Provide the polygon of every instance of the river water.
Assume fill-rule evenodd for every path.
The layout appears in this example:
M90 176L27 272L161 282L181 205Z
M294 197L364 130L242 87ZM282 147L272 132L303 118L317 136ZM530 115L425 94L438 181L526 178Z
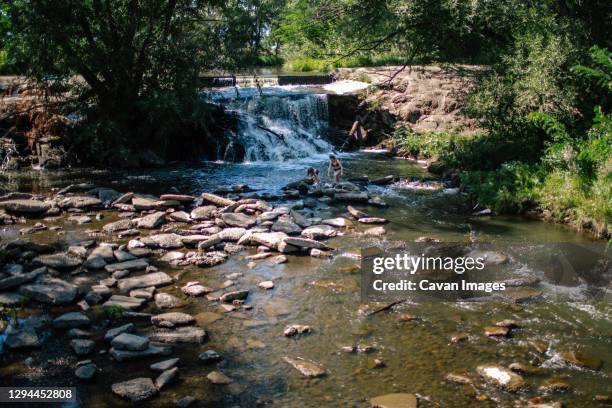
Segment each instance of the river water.
M474 217L462 195L401 188L369 186L371 192L381 195L390 208L359 207L371 214L389 219L383 239L360 236L361 227L326 242L335 249L333 259L321 259L290 255L288 264L276 265L262 260L251 270L245 256L255 252L250 249L213 268L173 267L158 262L157 267L181 278L176 284L159 290L183 297L179 291L186 281L198 280L211 287L220 287L230 273L242 273L235 286L252 290L248 300L253 310L224 313L216 303L192 297L181 310L194 315L210 335L206 344L178 346L174 354L180 357L181 380L146 404L150 406L171 406L176 399L192 394L206 407L264 406L285 407L367 407L370 397L396 392L417 393L423 407L490 407L527 406L528 399L544 394L537 388L551 378L569 382L571 390L546 396L547 401L561 401L569 407L601 406L594 396L611 394L612 356L612 333L610 292L589 265L574 267L574 273L558 274L559 264L547 262L550 248L557 248L570 260L586 259L606 249L589 238L560 226L514 217ZM532 287L543 292L542 297L522 303L494 302L406 302L389 311L366 315L362 311L358 254L361 248L375 246L385 250L402 242L412 242L421 235L469 246L492 242L511 257L502 269L508 278L537 277L542 281ZM6 174L2 181L7 189L43 193L72 182L90 182L122 191L159 194L174 186L183 192L196 194L244 182L277 205L297 203L282 197L282 186L303 177L307 166L317 167L325 175L326 156L333 148L324 140L324 116L313 122L304 115L287 115L266 125L308 147L305 153L271 155L278 148L259 142L270 135L235 135L254 152L245 163L212 162L138 171L67 170L58 172ZM78 384L82 406L128 406L110 393L112 383L141 376L152 377L148 365L164 358L136 362L113 363L104 354L91 357L103 372L92 384ZM376 153L359 152L341 155L347 176L369 175L370 179L391 174L404 178L433 178L415 164ZM515 362L542 367L541 373L524 376L530 388L516 395L483 385L474 371L478 365L492 363L505 366ZM85 232L116 219L116 215L105 211L106 219L82 226L63 224L67 234L60 238L53 232L40 232L31 237L38 241L75 243L87 237ZM227 386L211 385L205 377L214 368L197 363L198 353L213 348L225 358L218 366L233 382ZM305 358L326 367L326 377L306 380L282 360L284 356ZM503 319L513 319L521 325L509 337L495 340L484 335L483 328ZM578 351L602 361L597 370L564 363L559 354L565 351ZM26 355L20 353L0 370L2 376L27 379L32 375L22 363ZM320 201L309 211L322 218L344 215L345 206ZM320 108L322 96L291 96L296 111ZM288 339L281 334L287 324L310 324L313 334ZM449 372L468 374L478 386L451 384L444 379ZM232 101L243 113L260 114L261 101ZM372 353L343 353L342 346L372 345ZM274 290L253 290L258 282L274 279ZM2 229L2 240L18 237L18 227ZM419 320L399 323L398 312L414 314ZM53 364L72 366L76 357L57 358ZM452 344L450 338L460 332L468 336L461 344ZM384 367L373 368L375 358L384 361ZM61 348L62 338L47 340ZM24 310L24 317L39 310ZM61 310L51 308L48 313L57 314Z

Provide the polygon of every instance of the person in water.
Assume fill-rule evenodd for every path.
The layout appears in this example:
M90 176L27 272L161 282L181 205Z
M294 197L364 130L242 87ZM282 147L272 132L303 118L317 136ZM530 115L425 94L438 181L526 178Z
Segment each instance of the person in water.
M307 178L308 182L312 184L314 186L320 185L320 181L319 170L316 169L312 167L307 168Z
M333 173L333 179L334 183L339 183L343 174L343 167L341 163L336 157L335 155L331 154L330 155L330 161L328 171L328 176L331 177Z

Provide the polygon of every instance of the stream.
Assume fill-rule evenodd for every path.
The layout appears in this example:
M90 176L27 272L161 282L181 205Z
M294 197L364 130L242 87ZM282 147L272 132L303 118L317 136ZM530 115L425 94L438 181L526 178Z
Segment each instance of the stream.
M229 258L227 262L211 268L175 267L156 261L157 268L179 278L178 282L158 290L184 299L184 306L173 310L192 314L209 335L205 344L176 346L173 356L179 358L180 380L147 402L145 406L173 406L176 400L191 394L203 407L367 407L372 396L402 392L417 394L421 407L494 407L527 406L530 399L543 395L543 401L562 402L565 407L603 406L594 399L612 398L612 306L610 302L610 262L597 271L590 262L576 262L571 272L559 274L559 264L548 262L553 249L570 260L585 260L607 251L605 244L560 226L511 216L475 217L462 194L369 184L368 192L379 195L390 207L356 206L374 216L389 219L384 237L370 237L357 233L366 229L360 224L342 236L325 241L334 249L332 259L288 255L289 263L277 264L264 260L249 268L246 256L256 254L254 246ZM233 136L245 159L234 163L236 151L219 152L219 161L144 170L89 170L77 169L2 174L0 180L6 190L45 194L69 184L86 182L116 190L159 195L174 187L182 193L195 195L243 183L274 205L305 206L305 213L324 218L344 216L347 205L308 198L286 198L281 187L304 177L307 166L318 168L327 183L327 156L334 148L327 138L325 94L309 94L302 89L264 89L263 97L255 90L245 90L236 98L231 89L209 96L234 110L242 118ZM360 293L359 250L369 246L387 249L423 236L464 245L494 244L510 257L500 270L506 278L538 278L529 288L542 294L521 302L406 302L376 314L364 314ZM111 384L136 377L152 377L149 364L166 359L161 357L118 363L101 353L90 356L102 372L89 383L78 382L72 375L75 363L83 358L71 354L65 335L47 337L42 351L2 353L0 382L16 385L76 384L81 407L131 406L110 392ZM367 175L371 180L391 174L403 179L435 180L418 165L378 152L340 153L347 178ZM117 219L116 211L103 210L104 219L81 225L68 223L62 218L44 222L47 226L62 225L64 234L47 230L21 237L19 230L42 220L2 227L0 237L4 241L21 238L67 246L90 238L89 232ZM247 302L253 309L227 312L205 297L185 298L179 287L195 279L217 289L235 272L243 273L234 286L251 290ZM530 388L515 394L482 384L475 371L478 364L501 364L522 363L539 369L523 375ZM215 368L198 362L197 355L212 348L224 357L217 367L233 381L223 386L211 384L205 376ZM324 377L306 380L282 359L287 356L304 358L320 364L328 371ZM519 325L505 338L486 337L483 328L503 319L512 319ZM47 313L54 316L77 309L73 307L25 307L19 312L20 318ZM287 339L282 330L289 324L311 325L313 333ZM466 374L476 385L456 384L444 380L448 373ZM568 383L570 389L548 393L539 387L553 380ZM595 365L569 363L562 353L569 351L578 352ZM372 346L371 353L345 353L343 346ZM256 284L273 279L274 290L260 290ZM100 350L105 350L102 328L94 337ZM42 365L32 368L23 362L31 354ZM410 313L419 319L398 321L399 313ZM450 339L459 333L464 337L457 345ZM128 240L111 237L104 241L124 243ZM156 313L154 304L140 311Z

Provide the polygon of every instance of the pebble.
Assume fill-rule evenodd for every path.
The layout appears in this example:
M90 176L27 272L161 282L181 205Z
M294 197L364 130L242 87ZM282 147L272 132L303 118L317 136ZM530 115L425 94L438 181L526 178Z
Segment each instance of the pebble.
M232 380L224 374L219 371L213 371L207 375L208 380L212 383L218 385L225 385L229 384L233 381Z

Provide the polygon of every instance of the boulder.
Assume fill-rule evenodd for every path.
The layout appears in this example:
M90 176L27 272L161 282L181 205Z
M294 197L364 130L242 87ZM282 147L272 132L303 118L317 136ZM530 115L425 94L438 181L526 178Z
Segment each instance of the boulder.
M146 350L142 351L137 351L119 350L112 348L110 349L109 354L116 360L120 362L125 361L158 356L163 356L168 355L172 353L172 348L167 346L150 345Z
M200 354L198 358L201 363L206 364L211 364L217 362L221 360L221 356L214 350L208 350Z
M46 266L55 269L73 269L79 266L83 263L83 260L78 257L73 256L67 253L58 253L56 254L40 255L36 257L32 260L33 263Z
M121 333L112 339L111 344L112 347L118 350L137 351L143 351L149 348L149 339L139 336L128 333Z
M157 293L155 296L155 304L158 309L169 309L183 306L183 302L175 296L167 293Z
M160 196L160 200L165 201L177 201L183 203L189 203L194 201L194 197L189 195L175 194L164 194Z
M233 381L232 380L224 374L219 371L213 371L208 374L207 377L210 382L214 384L221 385L225 385L229 384Z
M117 221L109 223L103 226L103 231L109 234L117 232L122 231L128 230L134 227L135 224L133 220L129 219L122 219Z
M189 214L183 211L176 211L166 215L166 218L168 218L173 221L187 223L191 222L191 218Z
M197 207L192 210L190 214L191 219L198 221L210 219L214 217L218 210L216 206L210 205L205 205L207 206Z
M113 384L111 388L113 393L134 403L146 400L154 396L158 393L158 389L150 378L137 378L127 381Z
M309 378L313 378L320 377L326 374L326 371L317 364L300 359L297 359L286 357L282 359L289 364L297 370L304 376Z
M106 307L116 306L126 310L133 310L138 309L142 307L146 304L146 299L139 298L119 295L113 295L101 306Z
M91 207L99 207L103 205L102 201L97 198L89 196L70 196L72 197L67 197L59 201L58 206L63 209L70 208L76 208L83 209Z
M133 323L129 323L124 325L111 329L108 330L105 335L104 338L106 341L110 341L116 337L117 336L123 333L128 333L132 332L135 328L135 326Z
M54 319L53 324L54 328L66 329L87 327L91 325L90 319L85 315L79 312L69 312L71 313L66 313Z
M223 294L220 298L221 301L226 303L230 303L234 301L235 300L244 300L248 297L249 291L247 290L240 290L238 291L234 291Z
M9 276L0 280L0 291L10 289L31 281L35 279L41 275L47 272L47 267L42 267L30 272L26 273Z
M291 217L282 216L272 225L271 230L274 232L282 232L288 235L299 235L303 229L299 225L292 221Z
M225 224L231 227L249 228L253 226L257 223L256 219L245 214L239 213L221 213L221 218Z
M339 217L331 219L326 219L322 221L322 224L334 227L340 227L340 228L344 227L348 227L353 225L353 223L347 219L342 217Z
M77 286L59 279L47 277L40 277L33 283L21 286L19 290L20 293L38 302L52 304L62 304L71 303L75 298L78 292Z
M75 376L81 380L85 380L86 381L92 379L95 374L96 374L97 370L97 366L92 363L88 363L90 364L85 364L78 367L75 371Z
M223 207L228 206L235 204L235 201L228 199L222 197L214 194L206 193L202 193L201 196L204 200L204 201L209 202L219 207Z
M314 248L322 250L328 250L331 248L325 244L315 240L306 238L292 237L288 237L283 240L287 244L301 248L305 248L307 249Z
M337 235L337 230L329 225L315 225L302 230L301 236L314 240L323 239L334 237Z
M15 330L7 334L4 343L9 349L19 349L36 348L41 346L42 342L37 333L35 329L31 327L26 327L19 330Z
M133 271L144 270L150 265L145 259L137 258L132 260L110 264L105 266L105 270L110 273L116 272L117 271L124 270L132 272Z
M511 392L515 392L526 387L527 385L523 378L519 375L508 369L502 366L492 364L490 365L481 365L476 368L477 373L487 382Z
M348 211L351 215L353 217L356 219L369 217L369 215L368 214L353 207L349 205L347 208Z
M198 282L188 282L186 285L181 288L181 291L188 296L201 296L214 291L212 290L214 289L206 287L202 285Z
M173 327L178 326L189 325L195 323L195 318L189 314L178 312L170 312L157 315L151 317L151 323L157 326L164 327Z
M20 215L32 215L41 214L47 211L51 207L50 204L43 202L34 200L22 199L16 199L12 200L0 201L0 209L3 209L10 213L14 213Z
M123 291L127 291L138 288L157 287L164 286L172 283L172 278L163 272L155 272L140 276L121 279L118 282L118 288Z
M88 257L88 259L93 259L91 258L99 257L103 259L107 262L114 262L115 260L114 252L113 250L113 246L109 245L104 245L104 244L99 246L92 251Z
M155 386L160 390L164 388L168 385L175 381L178 377L178 370L177 366L167 370L163 372L156 378L155 382Z
M171 359L166 360L156 363L152 364L149 366L151 370L159 372L162 372L170 369L176 366L176 365L179 361L179 358L173 358Z
M161 234L151 235L147 237L141 238L141 242L143 242L146 246L156 248L169 249L173 249L182 248L184 245L181 236L177 234L173 233L169 233L165 234Z
M138 228L147 229L154 229L158 228L165 223L166 219L165 218L165 212L156 212L145 216L141 218L134 219L134 223Z
M149 340L164 343L179 343L202 344L206 337L206 332L202 329L194 327L181 327L168 331L161 331L150 333Z
M136 210L151 210L156 208L158 204L158 200L154 199L155 198L139 197L133 197L132 200L132 204Z
M132 201L133 196L134 198L134 193L130 192L129 192L122 195L112 202L113 207L114 206L118 204L126 204Z
M93 340L85 339L74 339L70 341L70 345L73 350L78 356L82 356L90 354L94 351L95 346L95 342Z
M271 232L269 233L261 232L258 233L252 233L248 238L248 242L258 245L262 245L270 248L277 249L280 243L284 241L288 236L285 232ZM239 244L241 243L239 240Z

